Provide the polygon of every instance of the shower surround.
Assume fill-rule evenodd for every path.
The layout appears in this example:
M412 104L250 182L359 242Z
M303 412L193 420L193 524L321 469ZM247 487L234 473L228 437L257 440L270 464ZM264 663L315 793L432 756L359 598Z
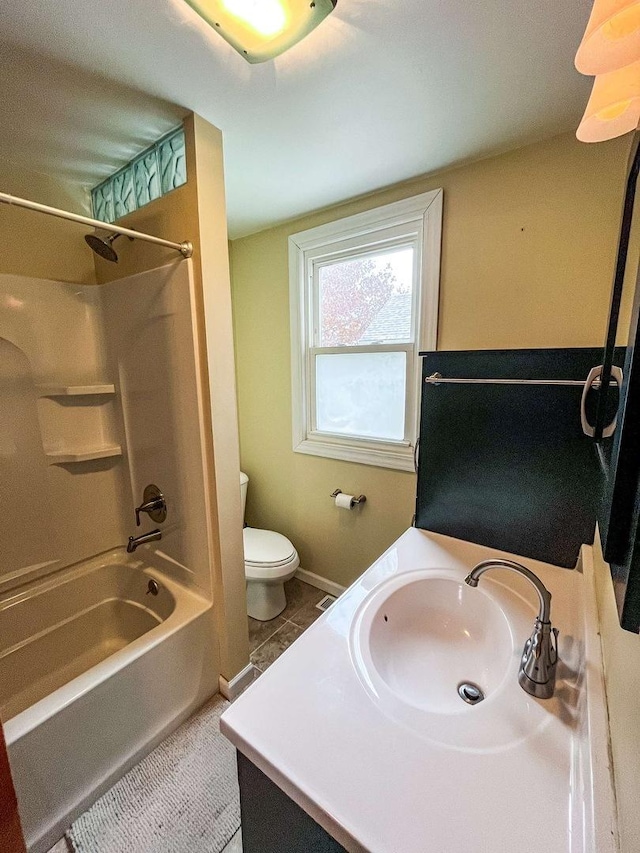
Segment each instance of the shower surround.
M0 501L7 509L0 524L0 708L27 845L35 853L46 850L82 810L217 689L219 670L210 560L211 518L203 464L204 424L191 262L186 260L95 288L0 274ZM137 530L133 511L151 481L162 488L169 508L161 540L126 556L124 545L129 535L149 530L154 525L145 517ZM158 596L149 593L149 580L159 583Z

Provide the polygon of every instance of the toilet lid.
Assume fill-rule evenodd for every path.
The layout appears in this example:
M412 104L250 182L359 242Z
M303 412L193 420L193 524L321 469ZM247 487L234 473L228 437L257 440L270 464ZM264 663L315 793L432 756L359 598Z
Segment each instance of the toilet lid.
M285 536L273 531L248 527L243 530L245 563L261 565L276 565L288 562L295 555L295 549L292 544Z

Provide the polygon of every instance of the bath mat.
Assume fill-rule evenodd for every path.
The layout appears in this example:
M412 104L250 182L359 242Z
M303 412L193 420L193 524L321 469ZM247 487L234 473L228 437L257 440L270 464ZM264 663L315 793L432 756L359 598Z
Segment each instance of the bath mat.
M220 853L240 827L239 797L234 747L219 732L219 718L229 703L217 695L137 764L72 825L67 834L68 841L77 853L202 853Z

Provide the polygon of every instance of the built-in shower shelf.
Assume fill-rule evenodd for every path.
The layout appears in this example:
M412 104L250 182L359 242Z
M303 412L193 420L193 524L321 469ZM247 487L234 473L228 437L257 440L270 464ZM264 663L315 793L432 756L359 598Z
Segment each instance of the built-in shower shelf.
M115 388L114 384L104 383L99 384L85 385L69 385L43 384L38 386L38 390L41 396L46 397L68 397L83 396L106 395L111 395L115 393Z
M66 450L62 451L51 451L46 453L47 460L49 465L75 463L79 463L111 457L122 456L122 449L120 445L109 445L91 449L83 449L75 452Z

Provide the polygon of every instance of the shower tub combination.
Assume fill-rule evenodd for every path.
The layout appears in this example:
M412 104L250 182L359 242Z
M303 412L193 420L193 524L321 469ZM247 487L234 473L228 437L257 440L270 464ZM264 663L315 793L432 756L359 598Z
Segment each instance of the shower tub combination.
M0 599L0 708L26 841L31 853L44 853L83 810L217 689L215 641L210 601L119 548L52 577L31 584Z

